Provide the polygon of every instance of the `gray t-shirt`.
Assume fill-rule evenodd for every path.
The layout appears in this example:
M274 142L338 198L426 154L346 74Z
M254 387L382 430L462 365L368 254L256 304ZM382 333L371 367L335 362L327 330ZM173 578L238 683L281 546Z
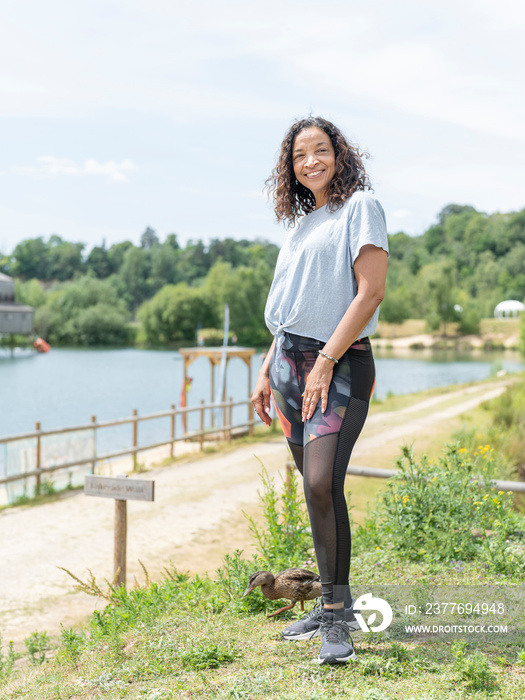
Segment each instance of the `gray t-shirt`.
M326 205L302 217L287 237L278 256L274 277L265 308L265 323L276 339L276 364L279 368L282 355L283 331L316 339L324 342L328 341L357 293L357 285L353 269L353 263L364 245L371 244L388 251L387 231L384 210L378 201L367 192L357 191L335 212L328 212ZM360 336L370 335L376 330L379 309L377 309Z

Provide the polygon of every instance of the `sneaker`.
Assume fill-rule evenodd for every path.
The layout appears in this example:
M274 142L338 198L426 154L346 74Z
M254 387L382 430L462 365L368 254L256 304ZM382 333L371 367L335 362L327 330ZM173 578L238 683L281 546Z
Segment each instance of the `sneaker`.
M322 606L319 602L310 612L308 612L299 620L285 628L282 633L284 639L291 640L297 640L310 639L318 635L323 615L323 610Z
M356 657L348 626L345 621L334 619L333 614L324 613L320 628L322 641L318 659L318 664L343 664Z
M319 635L323 614L323 608L321 603L318 603L311 611L307 613L299 620L285 628L282 633L285 640L307 640ZM346 609L345 612L346 623L349 629L353 631L360 630L360 627L351 609Z

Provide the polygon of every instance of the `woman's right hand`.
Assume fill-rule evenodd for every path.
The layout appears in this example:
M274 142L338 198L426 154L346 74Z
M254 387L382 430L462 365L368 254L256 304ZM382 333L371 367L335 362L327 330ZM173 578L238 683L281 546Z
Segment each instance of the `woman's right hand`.
M268 375L264 374L259 374L254 391L251 398L255 411L259 417L266 425L270 426L272 422L269 414L270 412L270 384Z

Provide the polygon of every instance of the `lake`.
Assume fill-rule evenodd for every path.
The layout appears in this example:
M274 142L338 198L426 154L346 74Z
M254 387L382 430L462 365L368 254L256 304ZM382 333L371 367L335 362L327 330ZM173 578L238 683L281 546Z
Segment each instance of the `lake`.
M75 349L52 349L48 354L34 354L12 358L5 351L0 357L0 437L32 431L36 421L40 421L42 430L89 423L93 414L100 421L130 416L133 409L138 409L139 415L167 410L172 403L178 405L182 386L183 364L180 353L173 351L126 349L95 350ZM523 370L523 362L518 353L462 354L451 352L411 351L409 355L397 356L391 350L375 352L377 377L375 393L380 400L390 394L412 393L434 387L485 379L499 369L515 372ZM193 381L188 397L188 405L197 405L201 399L210 402L210 364L205 358L199 358L188 369ZM247 398L247 366L239 359L233 358L228 364L227 395L238 401ZM166 429L159 420L140 424L140 443L165 437ZM256 354L252 359L252 385L262 362L262 354ZM130 425L116 430L122 432L122 445L129 444ZM247 414L247 408L237 407L233 418L244 418ZM198 415L190 416L189 427L197 429ZM108 446L116 447L116 438L108 439Z

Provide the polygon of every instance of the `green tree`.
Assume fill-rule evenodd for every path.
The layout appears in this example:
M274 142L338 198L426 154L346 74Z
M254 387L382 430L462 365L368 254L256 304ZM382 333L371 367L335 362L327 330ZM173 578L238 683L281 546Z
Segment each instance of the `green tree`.
M456 314L454 309L457 293L455 287L455 267L453 261L445 259L435 263L428 264L420 271L419 275L422 280L427 300L425 318L430 329L436 330L443 326L443 333L446 337L448 323L456 319Z
M151 257L149 249L130 247L124 254L123 261L118 273L124 287L126 300L130 309L135 310L145 300L150 296L151 290L151 286L149 280L151 269Z
M106 244L104 239L101 246L94 246L88 255L86 262L87 269L92 271L95 276L100 279L107 278L113 271Z
M230 263L219 261L211 269L206 279L205 287L216 300L219 308L218 310L222 317L224 304L228 303L230 311L230 328L237 336L241 344L262 345L268 343L271 337L264 322L264 309L273 273L264 262L259 262L254 268L243 266L234 269Z
M49 273L50 269L49 260L49 249L42 237L31 239L27 239L20 242L15 248L12 254L14 261L12 268L12 274L27 279L35 278L43 280L49 279Z
M5 274L9 274L9 272L11 261L11 256L3 255L0 251L0 272L4 273Z
M443 225L433 225L424 233L424 241L426 249L430 254L437 255L441 254L446 251L446 246L445 231Z
M61 281L72 279L76 273L82 272L84 267L83 263L82 254L85 245L81 243L72 243L65 241L58 235L53 235L49 237L48 248L48 257L49 263L48 278Z
M154 229L148 226L143 233L140 240L141 247L147 250L151 249L160 244L158 237Z
M406 288L402 286L395 289L389 289L387 284L384 298L380 307L380 318L387 323L392 324L398 324L411 317L408 294Z
M43 306L46 301L46 295L41 283L36 279L34 278L25 282L19 279L15 279L15 297L18 302L36 308Z
M443 208L438 215L438 223L441 225L445 224L446 220L451 216L466 213L477 213L474 207L470 205L449 204L444 207Z
M178 341L195 341L197 327L213 328L219 326L220 320L216 299L204 288L192 288L183 282L176 285L166 285L151 299L142 304L137 314L140 324L140 331L139 338L147 343L156 345Z
M164 244L151 248L150 255L151 265L149 282L150 288L153 292L157 292L160 288L166 284L173 284L181 281L180 274L177 267L179 252L170 245Z
M203 242L199 241L188 241L186 247L182 250L178 260L178 269L181 279L188 282L192 282L193 280L205 277L210 267L209 262L209 258Z
M86 275L73 281L56 283L48 294L45 306L41 308L43 321L49 326L47 336L51 344L73 345L92 344L114 344L119 337L124 342L122 328L127 322L129 315L123 300L118 298L113 285L107 280L99 280ZM94 329L94 319L98 319L101 325L99 332ZM83 312L94 307L95 311L88 314ZM103 313L107 313L107 318L102 320Z
M477 302L468 295L464 290L460 290L456 297L456 303L463 309L457 313L458 329L461 334L479 334L480 330L480 324L482 316L479 309Z
M521 316L519 328L520 328L520 346L519 344L521 354L525 357L525 314L522 314Z
M257 240L247 249L248 259L246 264L250 267L254 267L259 263L264 263L273 275L280 249L277 245L265 241Z
M169 233L171 234L168 234L164 243L164 245L170 246L174 251L180 250L180 246L178 242L177 235L178 234L173 233Z
M108 251L108 258L110 265L111 273L118 273L123 263L124 257L128 250L134 247L131 241L125 241L118 243L111 246Z

